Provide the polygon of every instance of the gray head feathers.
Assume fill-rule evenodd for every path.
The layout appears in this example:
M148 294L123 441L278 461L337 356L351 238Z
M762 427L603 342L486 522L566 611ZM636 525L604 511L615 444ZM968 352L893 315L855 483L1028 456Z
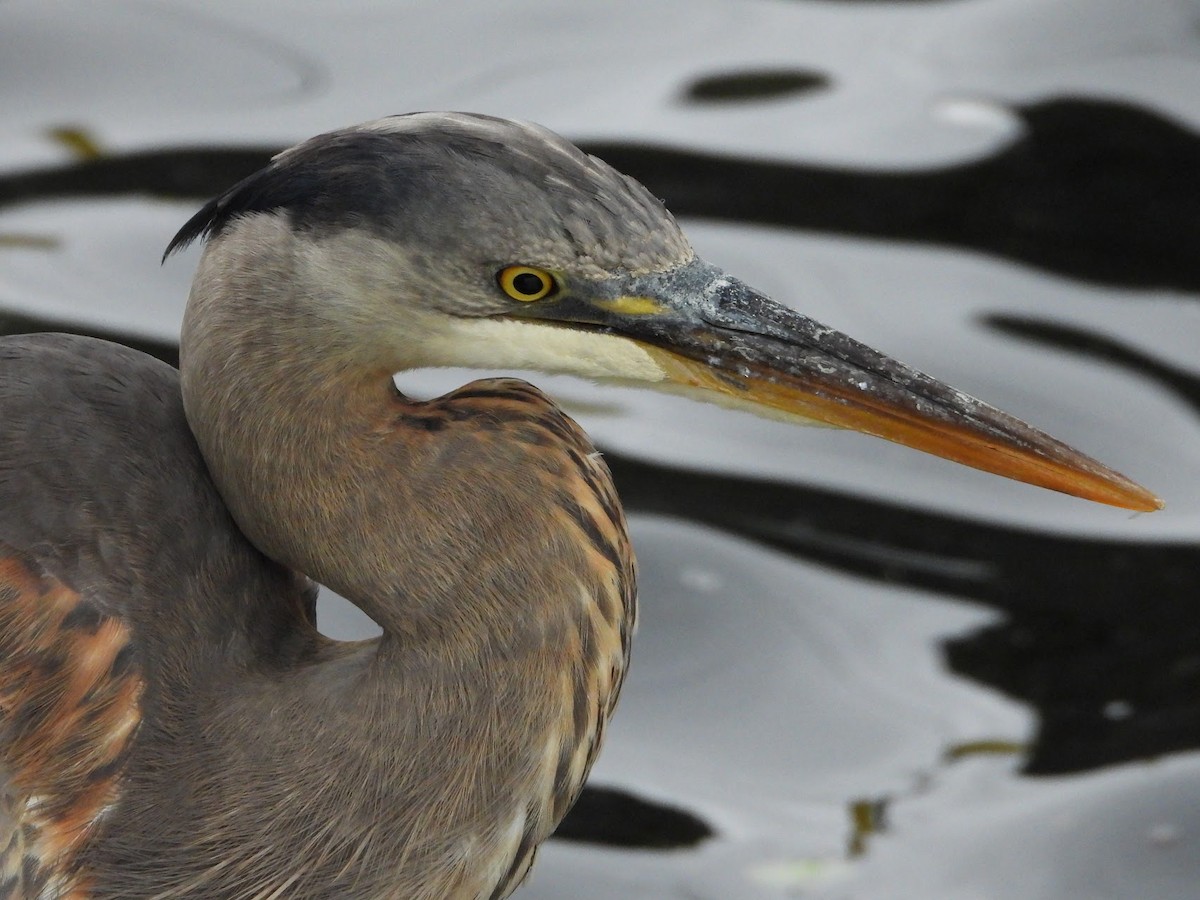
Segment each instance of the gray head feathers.
M375 236L429 256L429 261L471 258L480 263L524 263L577 270L586 275L667 269L689 259L693 252L670 214L643 186L540 126L467 113L418 113L392 117L317 136L277 155L270 164L206 205L176 234L166 254L198 238L217 238L241 218L258 213L286 215L293 229L318 238L343 229L365 229Z

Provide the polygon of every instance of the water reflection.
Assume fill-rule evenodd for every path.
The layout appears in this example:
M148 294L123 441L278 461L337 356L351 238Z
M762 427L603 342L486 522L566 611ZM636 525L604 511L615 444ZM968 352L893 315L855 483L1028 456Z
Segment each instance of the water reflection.
M941 244L985 251L1072 277L1118 285L1200 290L1200 266L1196 264L1200 227L1194 213L1200 202L1200 135L1152 111L1114 101L1066 97L1017 108L1024 132L998 152L974 162L919 171L871 171L742 159L662 147L592 144L587 149L650 185L678 214Z
M1067 276L1116 285L1200 292L1200 225L1194 211L1200 204L1200 135L1154 112L1115 101L1065 98L1017 108L1024 128L1019 138L993 155L973 163L912 172L882 172L743 159L659 146L585 141L581 146L644 182L679 215L932 243L986 251ZM186 147L95 157L71 164L0 174L0 206L53 199L142 194L174 198L207 198L260 168L281 148L196 148ZM696 82L702 94L733 95L767 89L764 84L816 87L820 75L767 73Z

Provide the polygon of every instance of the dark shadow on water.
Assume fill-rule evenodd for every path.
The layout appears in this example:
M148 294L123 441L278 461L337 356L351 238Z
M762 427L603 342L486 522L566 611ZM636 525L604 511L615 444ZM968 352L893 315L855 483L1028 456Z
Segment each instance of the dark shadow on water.
M692 847L713 836L714 832L710 826L694 814L672 806L639 798L623 790L590 784L584 790L576 804L554 833L554 837L562 840L628 848L666 850Z
M279 148L191 148L140 151L79 161L56 167L0 174L0 207L60 198L99 198L142 194L156 197L206 200L265 165Z
M1115 338L1076 326L1036 318L992 313L981 320L985 326L1004 334L1111 364L1152 380L1184 401L1200 417L1200 370L1190 371L1157 359L1150 354ZM1196 341L1200 345L1200 333Z
M821 90L830 84L828 77L820 73L794 69L757 69L723 72L697 78L687 88L684 94L684 101L700 105L721 104L737 104L789 98Z
M1023 529L997 526L791 484L682 471L606 454L628 509L704 522L812 561L867 578L972 600L1007 613L1006 621L946 643L946 658L952 670L1030 704L1039 714L1040 730L1029 751L1025 771L1038 774L1075 771L1200 746L1200 546L1087 540Z

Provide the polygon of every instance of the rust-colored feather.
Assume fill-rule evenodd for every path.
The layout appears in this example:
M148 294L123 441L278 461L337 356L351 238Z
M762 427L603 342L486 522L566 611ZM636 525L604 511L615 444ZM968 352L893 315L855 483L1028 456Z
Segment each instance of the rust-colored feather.
M0 558L0 772L3 776L3 806L0 816L0 897L86 898L88 875L78 868L75 858L118 796L120 769L140 721L141 681L127 626L20 554L6 548Z
M629 659L631 637L636 623L636 565L625 518L608 468L584 431L537 388L521 380L500 378L476 382L443 398L442 415L469 417L479 440L508 440L525 445L529 463L524 472L541 483L539 494L553 501L543 509L559 535L571 544L581 565L576 571L579 596L565 598L573 619L570 637L559 649L563 655L560 685L548 685L549 694L557 693L563 712L550 734L530 738L532 743L545 742L548 754L541 779L534 779L524 833L512 852L510 867L491 896L505 898L524 879L532 864L539 842L573 805L600 750L608 720L615 708Z

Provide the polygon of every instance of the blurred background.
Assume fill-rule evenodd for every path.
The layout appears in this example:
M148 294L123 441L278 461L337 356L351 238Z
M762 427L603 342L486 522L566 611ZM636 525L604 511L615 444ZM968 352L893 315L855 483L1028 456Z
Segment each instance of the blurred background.
M358 121L416 109L464 109L542 122L646 183L682 219L699 253L797 309L1032 422L1158 491L1168 509L1138 516L993 478L859 435L790 427L684 401L539 376L605 449L630 514L641 565L643 616L626 691L589 789L518 895L523 900L615 898L937 900L1200 897L1200 1L1196 0L523 0L506 1L4 0L0 23L0 331L69 330L105 335L172 360L196 250L158 264L168 240L199 204L304 136ZM371 634L372 624L331 595L322 601L322 628L339 638ZM472 376L443 371L401 375L402 389L420 396L442 391Z

